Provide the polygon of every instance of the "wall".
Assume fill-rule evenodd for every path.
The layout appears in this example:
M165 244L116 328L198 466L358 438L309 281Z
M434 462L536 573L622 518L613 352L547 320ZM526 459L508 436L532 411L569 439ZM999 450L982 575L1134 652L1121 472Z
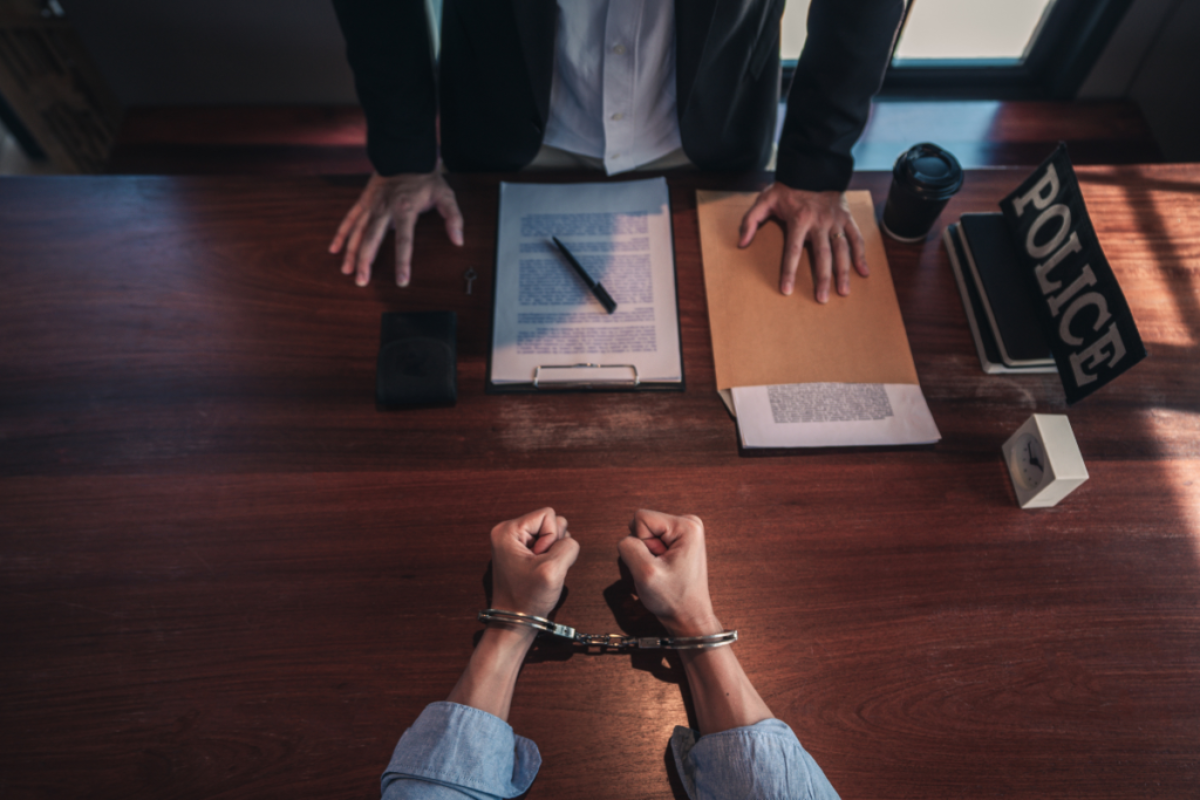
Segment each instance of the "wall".
M59 0L97 64L124 105L289 104L355 104L352 74L345 61L344 44L330 0L90 0Z
M1133 82L1129 94L1140 106L1166 158L1172 161L1200 161L1200 37L1200 3L1193 0L1179 0Z
M1135 0L1078 94L1079 99L1130 98L1139 105L1167 161L1200 161L1200 101L1200 22L1200 3L1195 0Z

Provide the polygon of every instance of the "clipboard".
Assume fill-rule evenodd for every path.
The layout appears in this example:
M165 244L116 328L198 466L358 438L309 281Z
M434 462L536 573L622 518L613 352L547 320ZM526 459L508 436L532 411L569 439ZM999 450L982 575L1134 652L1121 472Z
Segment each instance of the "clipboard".
M665 178L578 184L500 183L497 248L484 394L685 391L672 222ZM588 272L604 282L617 301L616 313L608 316L560 254L540 245L552 235L563 236ZM605 346L570 351L572 342L601 343ZM507 377L498 381L497 358L504 359ZM622 353L620 342L644 349ZM679 376L662 379L663 365ZM556 348L567 352L539 352Z
M682 358L680 360L680 380L676 382L658 382L642 381L635 364L609 364L585 363L537 365L532 383L493 383L492 378L492 364L493 352L492 342L493 330L489 342L486 376L484 390L486 394L492 395L541 393L546 394L592 392L686 392L686 380ZM624 380L606 381L563 381L543 382L541 378L543 373L559 369L594 370L627 370L631 376ZM493 280L493 315L495 312L495 293Z

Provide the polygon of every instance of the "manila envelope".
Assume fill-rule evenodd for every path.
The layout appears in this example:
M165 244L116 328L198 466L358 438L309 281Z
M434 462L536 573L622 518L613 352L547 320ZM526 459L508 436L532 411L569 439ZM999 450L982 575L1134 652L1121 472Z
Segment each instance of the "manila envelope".
M784 237L781 226L773 220L760 227L751 245L743 250L736 247L741 220L754 201L756 193L696 191L703 266L718 391L747 386L826 382L838 383L919 384L869 191L853 191L846 195L853 216L865 240L869 278L862 278L852 267L849 297L841 297L832 286L828 303L822 306L815 299L808 251L803 254L792 295L783 297L778 288Z

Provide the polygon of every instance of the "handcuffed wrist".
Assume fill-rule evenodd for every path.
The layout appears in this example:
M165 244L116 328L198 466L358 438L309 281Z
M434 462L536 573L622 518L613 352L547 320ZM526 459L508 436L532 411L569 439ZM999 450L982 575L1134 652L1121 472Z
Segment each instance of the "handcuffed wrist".
M686 637L707 636L715 634L724 630L720 621L713 614L703 618L680 620L661 620L669 633L674 637Z
M484 631L485 635L490 634L499 642L510 641L531 643L536 636L537 631L527 626L501 621L488 625Z

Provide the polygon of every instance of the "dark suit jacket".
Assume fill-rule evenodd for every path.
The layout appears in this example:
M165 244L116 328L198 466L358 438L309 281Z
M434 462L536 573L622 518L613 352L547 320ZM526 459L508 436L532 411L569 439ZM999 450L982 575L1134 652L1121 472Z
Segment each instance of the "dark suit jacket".
M548 117L557 17L556 0L444 0L439 67L434 67L423 0L334 0L368 127L368 155L380 175L432 171L438 155L436 124L440 114L441 155L446 166L453 171L515 171L527 165L539 150ZM677 104L683 149L694 164L705 170L754 170L766 165L774 136L780 84L779 33L784 0L678 0L675 7ZM809 14L809 34L790 92L777 163L776 179L792 187L813 190L845 190L854 166L850 150L867 122L870 100L879 87L903 13L904 0L813 0Z

